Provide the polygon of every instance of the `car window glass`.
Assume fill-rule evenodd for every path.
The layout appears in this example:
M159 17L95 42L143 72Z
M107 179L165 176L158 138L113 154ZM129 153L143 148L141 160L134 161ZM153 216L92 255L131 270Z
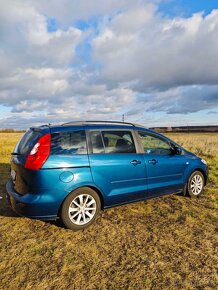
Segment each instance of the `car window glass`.
M131 132L125 131L102 131L102 135L105 147L105 153L136 153L136 151L133 139Z
M32 129L28 129L17 144L14 150L14 153L17 153L23 155L28 155L28 154L31 150L36 142L41 136L41 132L30 130Z
M51 134L51 155L81 154L87 154L86 138L84 129L80 131L65 132L55 133Z
M104 147L102 139L101 132L99 131L90 131L90 137L92 149L92 152L96 154L99 153L105 153Z
M90 131L90 138L92 150L93 153L104 153L108 154L125 153L136 153L136 151L133 139L131 132L125 131Z
M151 135L144 132L138 132L139 134L140 141L143 147L146 154L154 154L167 155L171 154L171 148L170 144L166 141L156 136Z

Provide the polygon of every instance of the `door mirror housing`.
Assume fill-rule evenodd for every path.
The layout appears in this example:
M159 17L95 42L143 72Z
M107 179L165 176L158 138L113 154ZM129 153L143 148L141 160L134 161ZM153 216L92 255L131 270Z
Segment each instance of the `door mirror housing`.
M182 153L182 149L179 147L173 144L171 144L171 151L173 155L181 155Z

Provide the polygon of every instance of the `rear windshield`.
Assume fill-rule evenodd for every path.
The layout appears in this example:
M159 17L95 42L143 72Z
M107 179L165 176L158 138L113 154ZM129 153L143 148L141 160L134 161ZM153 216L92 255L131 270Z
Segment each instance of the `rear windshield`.
M33 131L32 129L28 129L24 135L22 136L20 140L17 144L14 150L14 154L15 153L22 155L28 155L30 151L31 151L33 147L36 143L39 138L40 138L41 134L41 132L37 131Z
M87 149L85 131L83 130L79 130L81 131L61 132L57 133L53 133L51 136L51 155L58 155L79 154L87 154Z

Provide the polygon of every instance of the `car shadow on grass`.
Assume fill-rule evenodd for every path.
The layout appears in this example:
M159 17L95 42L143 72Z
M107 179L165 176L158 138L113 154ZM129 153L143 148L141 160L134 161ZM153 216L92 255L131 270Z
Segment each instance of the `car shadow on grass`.
M9 176L10 164L2 163L0 163L0 217L18 217L18 216L11 208L7 200L6 195L6 184L9 178Z

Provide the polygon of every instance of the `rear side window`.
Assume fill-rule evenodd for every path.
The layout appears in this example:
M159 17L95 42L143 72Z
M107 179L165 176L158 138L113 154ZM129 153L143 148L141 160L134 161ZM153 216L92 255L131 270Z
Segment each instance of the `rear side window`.
M107 154L126 153L136 153L136 151L133 139L131 132L127 131L92 131L90 135L92 150L93 153L109 153Z
M103 143L102 136L100 131L91 131L90 134L91 143L92 147L92 152L95 153L105 153L104 145Z
M35 131L31 129L28 129L25 134L22 136L20 140L17 144L15 148L14 153L16 153L22 155L28 155L30 151L31 151L33 147L36 143L39 138L41 137L41 133L39 131Z
M50 154L53 155L58 155L79 154L87 154L87 149L85 131L83 130L79 130L81 131L61 132L57 133L53 133L51 136L51 150Z

